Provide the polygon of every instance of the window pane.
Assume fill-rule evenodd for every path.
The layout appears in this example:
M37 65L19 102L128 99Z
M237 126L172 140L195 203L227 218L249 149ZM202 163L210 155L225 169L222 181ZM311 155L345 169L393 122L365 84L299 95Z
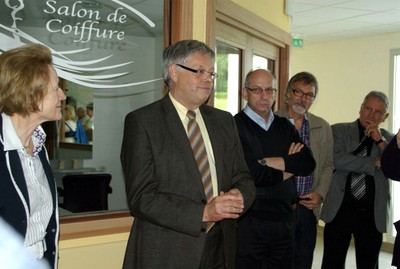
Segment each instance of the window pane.
M257 55L253 55L253 69L263 68L266 69L268 68L268 59Z
M216 71L219 76L216 80L215 89L215 93L214 106L218 108L229 112L235 115L239 110L240 72L241 54L241 50L232 46L226 44L222 42L217 41L217 45L216 66Z
M269 59L266 57L261 56L254 54L253 57L253 69L257 69L261 68L270 70L273 74L274 72L274 60Z
M391 100L393 109L393 115L390 116L393 122L393 132L396 134L400 127L400 102L399 98L400 94L400 55L398 54L394 56L394 63L393 70L394 74L393 89L393 99ZM392 200L391 213L393 216L393 221L396 221L400 219L400 195L394 195L400 193L400 182L391 181L392 185ZM391 235L394 236L396 235L396 231L390 224L391 230Z
M394 61L394 84L392 106L393 104L393 113L394 113L391 118L392 118L393 122L393 128L394 126L393 132L397 132L400 127L400 99L399 101L400 95L400 55L396 55Z

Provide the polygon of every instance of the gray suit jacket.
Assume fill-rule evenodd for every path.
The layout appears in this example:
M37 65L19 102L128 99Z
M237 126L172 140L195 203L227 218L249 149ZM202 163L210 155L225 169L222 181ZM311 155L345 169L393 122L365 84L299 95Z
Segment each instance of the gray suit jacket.
M126 189L129 208L135 219L129 239L124 262L124 268L198 268L203 250L206 224L202 222L203 211L206 199L201 179L193 153L183 125L168 95L161 100L128 114L125 120L125 125L121 156L122 165L125 177ZM218 192L238 188L243 195L245 203L245 211L249 208L255 197L255 188L245 163L235 124L231 114L202 104L200 108L210 138L214 153L218 182ZM221 223L224 239L224 249L228 268L234 268L235 244L235 220L225 220Z
M331 222L336 215L342 203L344 195L346 183L346 179L349 172L355 171L362 172L374 177L375 185L375 194L374 209L375 223L377 230L383 233L386 232L387 219L389 200L389 188L388 181L381 169L377 169L375 165L375 158L382 154L377 146L373 145L370 156L362 158L353 155L352 152L359 146L359 132L357 120L350 123L340 123L332 126L334 141L334 163L335 169L329 190L322 209L321 215L321 219L327 223ZM389 141L394 135L381 128L381 133L385 139Z

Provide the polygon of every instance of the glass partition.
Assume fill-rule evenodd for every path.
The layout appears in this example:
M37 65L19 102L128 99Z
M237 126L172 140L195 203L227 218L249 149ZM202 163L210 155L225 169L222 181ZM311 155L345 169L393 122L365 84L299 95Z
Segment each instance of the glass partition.
M0 52L28 43L41 43L49 47L53 54L53 63L60 78L61 86L66 92L68 98L64 104L64 114L72 109L76 115L73 120L65 118L61 121L43 124L47 134L46 143L58 186L62 188L62 179L65 175L91 172L105 172L112 175L110 186L112 190L108 195L109 210L127 210L123 177L119 158L124 120L127 113L160 98L162 94L162 83L161 58L164 45L164 0L100 0L64 1L48 0L18 0L14 1L0 0ZM78 116L85 113L91 120L90 124L85 125L82 119L86 140L78 138L71 132L77 132Z

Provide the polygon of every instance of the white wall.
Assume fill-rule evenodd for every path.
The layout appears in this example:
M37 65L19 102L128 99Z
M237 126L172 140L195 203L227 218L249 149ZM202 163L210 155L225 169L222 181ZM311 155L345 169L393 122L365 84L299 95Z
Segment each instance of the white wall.
M377 90L386 93L389 97L391 96L389 86L390 49L400 48L400 33L394 33L383 35L373 36L323 43L308 46L306 40L303 48L293 48L291 53L290 74L291 76L300 71L308 71L314 74L317 78L319 83L320 91L310 111L326 119L329 123L346 122L355 120L358 116L359 109L365 95L372 90ZM381 127L389 129L388 120Z

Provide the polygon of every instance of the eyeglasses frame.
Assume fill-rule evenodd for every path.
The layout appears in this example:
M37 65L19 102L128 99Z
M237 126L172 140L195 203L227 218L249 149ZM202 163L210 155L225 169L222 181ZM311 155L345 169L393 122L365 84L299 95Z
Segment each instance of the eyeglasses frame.
M299 97L307 96L306 97L306 99L311 101L315 100L316 97L317 96L312 93L312 95L311 97L310 92L308 93L304 93L301 89L297 89L291 88L292 93L296 96ZM300 94L302 95L299 95Z
M366 110L369 113L375 114L375 113L382 117L387 113L388 112L386 112L379 110L374 109L368 106L362 105L362 108Z
M277 92L277 89L271 87L263 89L264 88L256 87L257 88L244 87L248 90L255 94L258 94L259 95L265 92L268 95L272 95ZM262 91L257 91L260 90Z
M186 70L196 74L199 76L205 76L203 75L208 74L210 75L212 79L214 79L218 78L218 74L214 72L208 71L204 69L195 69L185 66L181 64L175 64L178 66Z

